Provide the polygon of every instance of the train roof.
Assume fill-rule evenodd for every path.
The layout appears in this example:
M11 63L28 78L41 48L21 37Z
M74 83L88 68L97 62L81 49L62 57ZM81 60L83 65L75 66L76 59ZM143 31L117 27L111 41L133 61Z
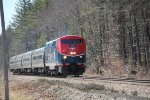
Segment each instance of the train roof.
M54 40L52 40L48 42L45 43L48 44L58 40L59 39L68 38L72 37L83 38L82 36L76 35L67 35L60 37Z
M15 57L17 56L14 56L10 58L10 60L13 59L17 58Z
M58 37L57 39L49 41L50 42L46 42L46 45L58 40Z
M76 35L65 35L67 36L63 36L59 38L67 38L72 37L83 38L82 36Z
M39 48L31 51L34 51L32 52L42 50L45 48L43 47Z
M21 54L27 54L32 52L33 51L35 50L30 50L32 51L29 51Z
M67 39L75 37L78 38L84 38L82 36L76 35L66 35L61 37L60 37L56 39L52 40L48 42L46 42L46 45L58 40L59 39L64 39L65 37L65 39L69 38Z
M61 37L60 37L56 39L52 40L48 42L45 43L48 44L49 44L53 42L58 40L59 39L65 39L63 38L67 39L68 37L68 39L72 37L72 38L75 37L80 38L84 38L82 36L76 35L66 35ZM40 48L26 52L18 55L16 55L10 58L15 58L17 56L21 56L19 55L30 53L30 52L39 50L45 48L44 47Z

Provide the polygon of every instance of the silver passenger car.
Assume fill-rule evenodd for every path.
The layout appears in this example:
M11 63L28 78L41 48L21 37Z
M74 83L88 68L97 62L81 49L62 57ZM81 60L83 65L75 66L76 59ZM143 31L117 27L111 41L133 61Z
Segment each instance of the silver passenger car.
M31 68L31 59L32 51L30 51L28 52L23 54L22 61L22 67L25 68Z
M18 55L17 54L15 61L15 69L22 69L22 62L21 64L22 60L22 54Z
M10 70L15 69L16 69L15 60L16 62L16 56L14 56L10 58L9 64Z
M44 58L44 47L42 48L37 49L33 51L32 52L32 68L39 68L40 66L40 68L44 67L43 56Z

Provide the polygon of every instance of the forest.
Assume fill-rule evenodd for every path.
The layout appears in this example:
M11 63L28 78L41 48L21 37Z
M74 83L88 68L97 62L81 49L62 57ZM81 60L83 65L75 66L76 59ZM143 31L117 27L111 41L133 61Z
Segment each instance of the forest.
M83 36L86 40L87 46L87 63L86 61L87 68L87 72L105 75L109 77L142 77L150 75L150 0L19 0L16 6L16 13L13 17L13 22L8 26L6 30L8 47L9 51L9 57L23 53L43 46L46 42L57 38L61 36L68 35L79 35Z

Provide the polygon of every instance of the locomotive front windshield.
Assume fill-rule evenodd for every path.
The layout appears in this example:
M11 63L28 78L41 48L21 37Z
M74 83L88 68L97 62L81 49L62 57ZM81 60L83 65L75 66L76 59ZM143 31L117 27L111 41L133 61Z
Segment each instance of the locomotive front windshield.
M65 39L61 40L62 44L80 44L84 41L81 39Z

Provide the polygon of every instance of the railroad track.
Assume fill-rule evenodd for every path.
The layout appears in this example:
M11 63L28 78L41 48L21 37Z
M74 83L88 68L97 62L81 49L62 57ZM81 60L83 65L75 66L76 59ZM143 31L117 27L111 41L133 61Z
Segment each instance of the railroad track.
M74 75L70 75L66 78L68 79L72 78L71 79L73 78L74 79L80 80L78 79L91 80L100 80L113 81L123 82L127 82L140 83L150 83L150 80L139 80L132 78L103 78L99 76L85 76L75 77ZM43 77L56 78L63 78L60 76L54 76L40 75L34 75L28 74L30 75L24 75L23 73L23 76L32 76Z
M128 82L141 83L150 83L150 80L139 80L132 78L103 78L96 76L92 77L88 77L84 76L86 77L79 77L82 79L90 80L90 79L94 80L92 79L97 80L104 80L115 81Z

